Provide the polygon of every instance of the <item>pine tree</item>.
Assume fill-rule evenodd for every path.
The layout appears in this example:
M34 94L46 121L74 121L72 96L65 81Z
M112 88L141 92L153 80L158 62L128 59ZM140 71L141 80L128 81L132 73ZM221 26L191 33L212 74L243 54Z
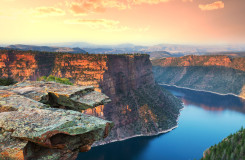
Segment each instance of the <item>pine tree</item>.
M235 156L234 153L231 153L230 158L231 160L235 160Z
M242 146L240 150L240 158L242 158L244 154L244 147Z
M227 159L226 158L226 148L223 152L222 159L223 160Z

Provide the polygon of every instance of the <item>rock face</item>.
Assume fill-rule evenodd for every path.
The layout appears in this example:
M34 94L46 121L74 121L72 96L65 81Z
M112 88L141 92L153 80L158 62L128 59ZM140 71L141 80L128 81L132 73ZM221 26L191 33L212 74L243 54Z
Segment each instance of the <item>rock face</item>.
M105 103L111 102L110 101L109 97L99 92L94 91L94 87L92 86L71 86L53 82L33 81L27 81L8 87L0 87L0 89L2 88L3 90L10 91L14 92L18 94L32 99L36 101L42 102L42 103L51 105L51 106L60 108L61 107L68 109L79 111L88 109L89 108L93 108L102 104L107 104Z
M232 94L240 96L244 98L245 88L245 57L232 58L225 56L184 56L186 57L174 58L166 58L152 61L153 65L154 65L153 70L155 78L157 82L172 85L194 89L214 92L222 94Z
M205 56L189 55L190 56L177 57L173 57L165 58L154 60L152 62L153 66L160 66L164 67L175 66L181 67L196 66L221 66L229 68L231 68L242 71L245 71L245 57L231 57L224 55L209 56Z
M0 94L0 158L9 159L15 159L19 160L24 159L65 159L76 159L79 152L84 152L90 150L91 146L94 142L104 138L108 135L113 124L109 121L103 120L99 118L83 114L74 110L81 110L80 104L83 96L91 101L99 96L103 96L107 98L103 93L96 93L96 97L94 94L93 87L81 86L70 86L47 82L24 82L8 87L1 87ZM57 98L66 95L61 101L65 104L69 105L73 94L80 97L78 101L73 100L77 105L72 104L74 108L69 108L70 110L59 109L57 105L61 104L53 100L52 94L55 94ZM92 108L98 102L94 102L90 107ZM55 107L50 103L50 101L55 102ZM40 103L45 99L47 104ZM36 101L38 98L40 102ZM65 108L68 106L61 106Z
M90 86L94 86L96 91L99 91L105 94L111 99L111 103L104 105L100 105L96 107L83 110L83 113L96 116L106 120L113 121L115 125L107 138L103 141L96 143L96 145L124 139L140 135L154 135L174 127L178 124L176 121L179 114L179 111L182 106L179 100L156 84L153 76L151 63L149 59L149 55L100 55L72 54L44 53L17 51L6 51L2 50L0 55L3 57L0 61L0 76L8 76L18 80L28 79L33 80L41 76L48 76L51 74L58 77L67 78L77 84ZM25 55L31 56L27 59L20 59ZM20 67L25 64L30 70L26 71L26 67ZM30 64L29 59L33 59L36 61ZM18 68L13 65L19 63L21 64ZM93 105L93 104L86 101L89 104Z

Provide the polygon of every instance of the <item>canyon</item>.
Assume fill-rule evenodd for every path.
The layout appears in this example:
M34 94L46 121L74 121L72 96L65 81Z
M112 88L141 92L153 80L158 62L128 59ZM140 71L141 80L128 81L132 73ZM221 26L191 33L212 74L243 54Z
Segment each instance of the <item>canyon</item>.
M197 90L207 91L214 92L220 94L231 94L245 98L245 57L234 57L223 55L200 56L192 55L181 57L177 58L173 57L158 59L152 61L153 66L153 70L156 81L159 83Z
M166 132L177 127L177 120L182 104L177 98L167 91L160 87L155 82L152 70L152 65L149 59L149 55L141 54L116 55L102 54L79 54L59 53L45 52L29 51L7 50L0 50L0 76L13 78L17 81L28 80L34 81L43 76L53 75L57 77L66 78L70 79L74 84L87 86L91 85L95 87L95 91L101 92L105 94L111 99L111 103L106 104L102 104L96 107L82 110L83 113L101 118L109 121L113 121L114 125L108 137L101 141L95 143L94 146L121 140L142 135L154 135Z

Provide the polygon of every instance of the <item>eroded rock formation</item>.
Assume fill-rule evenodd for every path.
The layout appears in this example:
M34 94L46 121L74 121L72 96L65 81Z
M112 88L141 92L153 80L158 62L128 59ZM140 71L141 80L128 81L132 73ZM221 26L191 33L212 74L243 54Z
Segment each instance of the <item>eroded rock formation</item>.
M105 94L110 98L112 102L105 105L100 105L96 107L83 110L83 113L96 116L106 120L113 121L115 125L107 138L103 141L96 143L96 145L129 138L140 135L154 135L176 127L179 111L182 106L179 100L156 84L153 76L151 63L149 59L149 55L100 55L78 54L53 53L22 51L6 51L2 50L0 55L5 58L0 59L0 75L12 77L16 80L21 80L26 79L35 80L41 76L48 76L51 74L57 77L68 78L76 84L94 86L96 91L99 91ZM37 68L30 66L29 60L24 59L20 60L20 55L31 55L35 59L35 63ZM9 67L13 63L26 63L32 70L27 72L25 67L21 67L17 68Z
M0 87L0 159L14 159L18 160L25 159L41 159L64 159L76 159L79 152L85 152L89 150L94 142L107 137L112 126L112 122L88 115L76 111L94 107L98 104L104 104L110 101L108 97L101 93L95 92L93 87L89 86L71 86L49 82L23 82L12 86L6 87ZM64 108L69 109L70 110L59 109Z
M194 89L214 92L222 94L233 94L245 98L245 92L244 88L245 84L245 57L231 57L219 55L217 56L187 56L176 58L165 58L152 61L153 65L153 70L155 78L157 82L172 85Z
M206 55L202 56L194 55L187 55L189 56L177 57L171 57L154 60L152 62L153 65L156 66L160 66L164 67L173 66L183 67L192 66L221 66L231 68L242 71L245 71L245 58L243 57L231 57L224 55Z

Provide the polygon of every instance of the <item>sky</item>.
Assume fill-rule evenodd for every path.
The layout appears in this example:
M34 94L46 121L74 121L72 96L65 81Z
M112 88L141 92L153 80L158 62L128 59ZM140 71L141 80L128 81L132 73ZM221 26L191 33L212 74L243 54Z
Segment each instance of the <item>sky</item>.
M175 44L245 44L245 0L0 0L0 43L5 44L15 44L19 43L32 44L37 43L82 42L87 42L97 44L112 44L129 43L147 45L164 43Z

